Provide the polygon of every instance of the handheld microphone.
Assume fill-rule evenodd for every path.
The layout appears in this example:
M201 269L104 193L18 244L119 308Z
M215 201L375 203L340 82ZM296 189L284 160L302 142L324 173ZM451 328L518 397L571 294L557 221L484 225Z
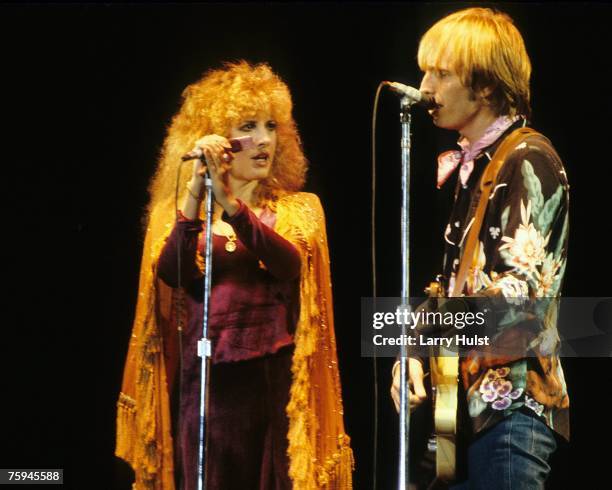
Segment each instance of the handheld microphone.
M254 148L255 144L251 136L244 136L242 137L233 138L228 140L232 148L227 150L235 153L239 152L243 150ZM186 161L203 157L203 153L202 149L198 147L199 148L195 148L181 157L181 161Z
M424 93L417 89L398 82L385 81L383 83L397 93L404 97L409 99L411 105L419 105L427 109L432 109L437 107L434 97L428 94Z

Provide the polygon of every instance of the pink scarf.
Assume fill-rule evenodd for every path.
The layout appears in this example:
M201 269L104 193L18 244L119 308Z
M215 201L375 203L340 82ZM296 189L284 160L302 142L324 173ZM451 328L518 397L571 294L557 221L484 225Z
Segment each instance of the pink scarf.
M519 119L519 116L510 117L508 116L500 116L486 129L482 137L471 145L464 136L456 143L461 147L461 151L457 150L446 151L438 156L437 189L440 189L456 168L461 164L459 175L462 185L465 189L469 177L473 170L474 165L474 161L479 155L482 149L489 146L504 132Z

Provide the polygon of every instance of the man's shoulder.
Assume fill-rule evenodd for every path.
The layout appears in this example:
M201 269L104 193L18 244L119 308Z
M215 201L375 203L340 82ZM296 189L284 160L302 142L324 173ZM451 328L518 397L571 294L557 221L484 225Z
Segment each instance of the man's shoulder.
M567 186L567 176L561 159L551 141L543 134L535 130L524 132L523 138L520 138L508 152L504 166L500 174L500 178L505 179L509 179L518 172L524 177L526 173L532 173L538 176L539 180L543 182L546 181L555 182L564 186ZM511 137L511 133L504 137L504 140Z

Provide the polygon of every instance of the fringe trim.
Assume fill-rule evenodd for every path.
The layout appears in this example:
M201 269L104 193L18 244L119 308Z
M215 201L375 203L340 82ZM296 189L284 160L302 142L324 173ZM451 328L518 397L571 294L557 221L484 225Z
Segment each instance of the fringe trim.
M116 451L116 455L131 464L134 460L134 430L136 422L136 412L134 399L121 392L117 404L117 428Z
M331 468L326 468L327 474L333 476L331 481L335 484L331 488L340 490L351 489L353 484L352 477L352 473L354 469L354 460L353 453L347 442L340 450L339 454L334 454ZM348 440L348 435L344 437Z
M170 490L164 474L164 461L167 457L164 450L162 416L163 407L160 407L160 396L163 389L161 376L163 368L161 346L155 318L156 312L155 307L156 295L153 284L153 274L150 269L145 272L144 280L151 289L149 294L140 305L141 311L134 328L140 335L135 337L133 348L139 361L135 373L135 391L133 398L122 392L118 401L116 454L130 464L134 470L136 479L133 486L133 490Z
M333 318L326 308L326 296L330 294L329 261L325 253L327 245L323 213L317 197L313 195L299 194L284 197L279 203L277 219L279 233L291 239L301 251L302 261L300 292L300 316L295 335L295 349L292 366L293 379L287 411L289 422L288 442L289 474L295 490L350 490L352 486L353 455L350 446L350 438L344 433L341 396L335 357L335 345L333 333ZM334 412L335 423L324 428L328 433L322 434L319 426L320 418L330 417L330 411ZM334 369L331 384L323 381L321 387L318 380L326 379L327 369ZM327 397L327 404L320 404L320 397ZM336 439L335 444L327 445L330 438Z
M318 487L327 490L343 490L352 489L352 472L354 469L354 460L352 451L350 447L350 438L345 434L338 435L338 451L331 456L327 458L324 464L317 467L317 477Z

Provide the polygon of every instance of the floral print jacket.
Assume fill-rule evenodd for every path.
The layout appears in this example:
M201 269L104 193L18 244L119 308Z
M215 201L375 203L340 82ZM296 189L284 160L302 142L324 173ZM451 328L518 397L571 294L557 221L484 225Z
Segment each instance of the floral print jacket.
M563 372L558 354L560 347L556 324L558 305L553 299L559 297L566 264L568 232L569 185L560 159L548 141L530 137L509 154L499 174L496 187L492 191L480 233L477 265L471 270L464 294L471 296L501 297L508 303L521 298L537 299L535 317L527 321L509 309L496 324L492 345L519 342L525 347L521 355L499 355L494 349L491 355L468 355L461 358L460 373L474 434L491 426L518 408L540 418L552 429L569 440L569 402ZM480 193L478 180L502 140L522 124L517 121L475 159L474 169L464 186L458 181L453 209L444 236L445 241L444 274L449 280L449 290L452 290L461 254Z

